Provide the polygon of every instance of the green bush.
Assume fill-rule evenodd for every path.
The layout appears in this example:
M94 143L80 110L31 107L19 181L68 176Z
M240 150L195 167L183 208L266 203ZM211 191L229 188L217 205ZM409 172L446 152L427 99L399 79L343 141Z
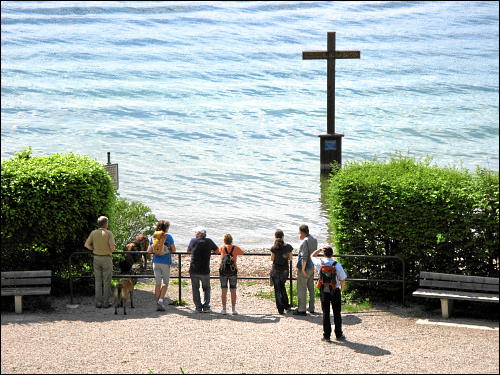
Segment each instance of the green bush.
M1 168L2 213L1 224L2 248L1 252L2 270L52 269L55 276L55 285L64 273L69 273L67 269L69 255L73 252L83 249L83 245L90 231L95 228L97 218L102 215L109 215L115 199L115 194L111 179L102 165L88 156L78 156L71 153L36 157L31 157L31 149L28 148L7 161L2 161Z
M498 189L499 185L498 173L479 169L473 174L466 170L432 166L429 160L418 162L412 158L399 156L391 158L387 163L374 161L350 163L330 176L326 192L330 218L329 224L336 248L336 253L343 254L381 255L400 256L405 260L408 291L415 287L419 271L429 271L470 275L498 276L498 269L494 264L498 259L499 209ZM401 267L397 261L342 257L341 262L351 278L396 279L401 278ZM352 284L358 291L371 292L380 291L386 297L401 288L396 284L381 285L362 283Z
M111 230L115 238L116 246L117 250L123 250L126 244L134 240L137 235L152 235L157 221L155 215L151 213L151 209L147 206L139 202L133 201L129 201L123 198L118 198L115 202L112 208L112 212L110 218L109 230Z

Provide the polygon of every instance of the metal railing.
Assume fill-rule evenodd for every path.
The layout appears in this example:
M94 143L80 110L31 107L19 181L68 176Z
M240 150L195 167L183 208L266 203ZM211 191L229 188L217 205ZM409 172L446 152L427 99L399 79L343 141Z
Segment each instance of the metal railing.
M335 254L332 256L336 258L345 257L391 259L400 260L402 267L402 275L401 279L370 279L348 278L345 281L354 282L390 282L402 284L402 305L405 306L405 289L406 285L405 278L405 264L403 259L398 256L377 256L373 255L339 254ZM190 279L189 275L182 275L182 255L190 255L190 253L184 252L175 252L172 256L178 255L178 261L177 265L178 269L177 275L170 275L170 279L178 279L178 302L182 301L182 279ZM73 252L69 258L68 262L70 273L69 281L70 291L70 303L73 304L73 278L93 278L93 275L71 275L72 258L76 255L86 254L88 256L92 255L90 251ZM298 280L293 275L293 270L292 259L289 262L289 285L290 301L293 301L293 280ZM113 275L112 278L154 278L154 274L150 273L146 274L132 274L128 275L118 274ZM238 275L238 279L253 280L269 280L270 276L265 277L261 276L242 276ZM146 251L117 251L112 254L124 254L129 253L136 254L147 254ZM270 253L245 253L245 256L266 256L270 257ZM210 279L219 279L219 276L212 276L211 274ZM147 260L145 260L144 270L147 268Z

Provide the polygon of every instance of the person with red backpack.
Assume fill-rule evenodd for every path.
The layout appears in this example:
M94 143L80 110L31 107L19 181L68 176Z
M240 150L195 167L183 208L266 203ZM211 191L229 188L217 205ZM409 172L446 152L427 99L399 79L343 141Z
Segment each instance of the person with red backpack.
M334 317L335 333L336 339L339 341L346 340L342 330L341 307L341 291L344 287L347 276L340 263L333 259L333 249L328 245L316 250L311 255L311 260L319 274L317 287L320 291L320 296L323 314L323 336L322 341L330 342L330 338L332 330L330 318L330 304L332 307ZM321 252L323 252L323 257L319 257Z

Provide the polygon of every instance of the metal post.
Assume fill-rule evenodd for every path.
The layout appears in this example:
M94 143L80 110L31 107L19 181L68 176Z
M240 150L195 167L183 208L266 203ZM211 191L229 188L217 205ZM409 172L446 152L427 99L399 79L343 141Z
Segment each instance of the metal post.
M292 268L292 262L290 259L289 263L289 267L290 289L290 306L294 305L293 304L293 285Z
M182 287L181 289L181 254L178 254L178 281L179 285L178 290L179 294L179 298L178 300L180 306L181 304L181 297L182 299L181 291Z
M111 164L110 161L110 152L107 152L107 164Z
M69 267L70 281L69 279L70 285L70 304L73 305L73 284L72 280L73 276L71 273L71 259L73 254L71 254L69 258Z
M402 304L404 308L405 306L405 272L405 264L404 259L400 258L402 262L402 268L403 278L402 282L403 286L403 292Z

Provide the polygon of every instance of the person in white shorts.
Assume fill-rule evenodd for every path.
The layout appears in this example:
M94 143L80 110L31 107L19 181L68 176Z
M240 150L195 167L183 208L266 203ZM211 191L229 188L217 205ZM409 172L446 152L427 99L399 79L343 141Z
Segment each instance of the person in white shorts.
M153 254L153 268L155 279L155 295L157 307L157 311L165 311L164 300L169 285L170 271L170 267L172 263L172 259L171 254L176 252L176 249L172 235L167 233L169 229L170 222L166 220L160 220L156 226L156 231L164 231L166 234L165 247L167 251L164 255L158 255L153 253L153 241L153 237L149 238L150 245L147 251ZM163 281L163 287L162 284L162 279Z

